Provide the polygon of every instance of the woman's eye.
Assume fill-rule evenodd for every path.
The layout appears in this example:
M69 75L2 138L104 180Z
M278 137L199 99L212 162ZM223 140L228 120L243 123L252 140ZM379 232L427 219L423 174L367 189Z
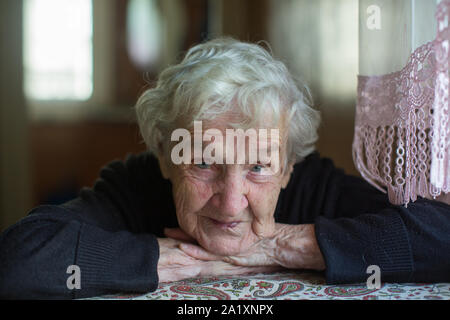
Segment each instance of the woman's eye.
M252 167L251 170L252 172L259 173L262 171L263 167L260 165L256 165Z
M197 167L201 169L208 169L212 166L208 164L207 164L204 162L200 163L202 164L196 164Z

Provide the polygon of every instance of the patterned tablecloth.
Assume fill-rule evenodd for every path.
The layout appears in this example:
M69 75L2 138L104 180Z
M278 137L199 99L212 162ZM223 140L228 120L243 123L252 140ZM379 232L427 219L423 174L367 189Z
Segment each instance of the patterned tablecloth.
M261 274L248 276L232 277L228 276L207 278L196 278L170 283L161 283L156 291L144 294L119 294L97 297L92 299L118 299L151 300L157 299L168 300L205 300L209 299L220 300L267 300L271 299L282 300L319 300L334 299L347 300L351 299L364 300L417 300L421 299L432 300L439 299L450 300L450 283L435 283L431 284L417 283L404 284L390 283L383 283L380 289L368 289L365 284L355 285L326 285L323 275L316 273L294 272L281 272L274 274Z

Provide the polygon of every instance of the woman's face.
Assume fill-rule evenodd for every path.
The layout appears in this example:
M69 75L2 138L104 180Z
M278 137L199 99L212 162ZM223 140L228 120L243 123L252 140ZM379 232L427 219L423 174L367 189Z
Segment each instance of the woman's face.
M232 255L246 250L258 240L262 229L265 234L273 232L274 224L273 216L281 188L286 186L289 179L292 166L274 173L270 171L268 165L252 164L193 164L195 163L174 165L170 159L160 159L161 168L165 177L170 179L173 187L173 197L175 202L177 218L181 229L197 240L200 245L211 252L222 255ZM229 117L223 117L213 121L203 122L203 130L210 128L219 129L225 138L226 123L228 123ZM282 141L276 141L280 148L280 159L284 154L284 147ZM203 141L203 149L207 144ZM279 163L284 163L281 158Z

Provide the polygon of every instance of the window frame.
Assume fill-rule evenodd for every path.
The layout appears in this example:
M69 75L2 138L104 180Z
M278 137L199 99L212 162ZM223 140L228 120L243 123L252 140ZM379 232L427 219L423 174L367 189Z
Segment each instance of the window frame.
M29 116L32 121L63 120L68 120L75 121L84 118L100 117L104 118L105 116L122 117L130 111L125 108L112 108L113 100L112 94L114 83L112 78L114 67L112 34L114 29L113 20L115 13L115 6L112 6L110 1L106 0L92 0L92 10L93 32L92 44L93 74L93 86L92 95L87 100L36 100L25 97Z

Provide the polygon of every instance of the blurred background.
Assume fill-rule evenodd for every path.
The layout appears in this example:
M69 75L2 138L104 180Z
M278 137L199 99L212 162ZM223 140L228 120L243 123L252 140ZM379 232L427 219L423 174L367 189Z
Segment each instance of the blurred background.
M34 207L41 204L57 204L75 197L80 187L93 185L101 167L112 160L145 150L136 125L132 108L140 94L153 83L159 71L178 60L189 47L206 39L226 35L248 41L267 40L275 56L284 61L295 75L305 81L311 88L315 107L321 111L323 119L318 149L323 156L330 157L350 174L357 174L351 156L358 67L358 0L0 0L0 230L4 229L24 216Z

